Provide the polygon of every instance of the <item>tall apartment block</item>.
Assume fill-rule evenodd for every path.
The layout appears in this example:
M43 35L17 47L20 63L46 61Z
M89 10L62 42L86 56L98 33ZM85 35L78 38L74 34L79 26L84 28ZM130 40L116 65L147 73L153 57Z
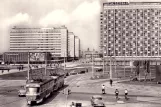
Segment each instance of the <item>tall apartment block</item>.
M60 26L62 27L44 28L27 28L17 27L13 27L10 32L10 52L6 52L4 55L4 61L15 62L27 62L28 58L28 52L30 52L30 60L35 60L40 59L38 60L44 61L45 59L45 53L51 53L52 57L59 58L67 57L68 55L68 29L64 26ZM35 58L38 57L40 58Z
M76 35L75 37L75 57L78 58L80 57L80 40Z
M29 52L27 51L34 52L51 52L52 54L52 56L59 57L67 57L67 37L68 31L66 27L64 26L60 27L52 28L19 28L15 27L11 29L10 36L10 52Z
M105 56L124 57L126 56L138 58L142 58L147 57L147 58L156 57L160 57L161 55L161 2L105 2L107 3L103 3L102 10L100 14L100 42L101 52L103 52Z
M75 56L75 36L73 32L68 32L68 53L69 57L70 57L74 58Z

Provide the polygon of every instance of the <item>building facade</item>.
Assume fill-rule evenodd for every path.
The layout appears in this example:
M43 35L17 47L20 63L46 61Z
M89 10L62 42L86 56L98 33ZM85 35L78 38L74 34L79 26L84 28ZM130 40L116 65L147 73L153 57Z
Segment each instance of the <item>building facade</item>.
M69 57L73 57L74 59L75 55L75 36L73 32L68 32L68 55Z
M100 14L100 43L101 47L100 51L104 54L104 56L124 57L126 56L138 58L142 58L147 57L147 58L156 57L160 57L161 55L161 2L105 2L107 3L103 3L102 10Z
M80 57L80 40L76 35L75 37L75 57L78 58Z
M34 52L50 52L52 55L52 57L67 57L68 51L67 41L68 31L66 27L64 26L60 27L46 28L22 28L14 27L11 29L10 36L10 52L29 52L27 51Z
M83 55L85 59L92 59L92 57L95 58L100 58L100 55L98 51L92 50L94 51L86 50L88 51L84 51L84 55Z

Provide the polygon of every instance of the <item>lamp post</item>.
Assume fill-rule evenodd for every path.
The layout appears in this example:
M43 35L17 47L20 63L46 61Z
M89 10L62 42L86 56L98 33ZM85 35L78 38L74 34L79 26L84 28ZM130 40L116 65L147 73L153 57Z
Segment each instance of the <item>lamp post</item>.
M29 62L30 58L29 49L28 52L28 78L27 78L29 81L29 77L30 67L29 63L30 64Z
M93 59L93 50L92 53L92 79L94 74L94 70Z
M66 63L65 60L65 51L64 53L64 72L65 70Z
M45 52L45 57L46 55L45 62L45 77L47 73L47 52Z
M104 48L106 46L101 46L99 47L103 47L103 75L105 72L105 68L104 63L105 65L105 61Z
M111 60L112 56L110 54L110 79L112 79L112 67L111 64L112 66L111 62L113 62Z

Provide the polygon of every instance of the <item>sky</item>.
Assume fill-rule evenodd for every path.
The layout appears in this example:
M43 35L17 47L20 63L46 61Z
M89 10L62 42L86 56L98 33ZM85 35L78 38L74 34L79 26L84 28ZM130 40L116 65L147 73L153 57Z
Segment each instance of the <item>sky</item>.
M100 0L1 0L0 5L0 52L4 52L9 51L9 40L10 30L13 26L38 27L52 27L61 25L65 25L68 28L69 32L73 32L74 34L80 38L81 46L81 50L85 50L88 48L92 49L99 50L100 32L99 27L100 29L100 18L101 4ZM105 1L128 1L126 0L102 0ZM140 0L129 0L132 1L142 1ZM151 0L145 0L148 1L153 1Z

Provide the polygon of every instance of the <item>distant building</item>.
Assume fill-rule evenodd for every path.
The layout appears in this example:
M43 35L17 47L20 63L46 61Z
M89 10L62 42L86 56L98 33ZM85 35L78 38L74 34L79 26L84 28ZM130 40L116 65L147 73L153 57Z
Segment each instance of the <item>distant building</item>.
M99 58L100 56L99 52L94 50L93 51L87 50L88 51L84 51L83 55L84 53L83 57L86 59L92 59L92 57L95 58Z
M75 56L75 36L73 32L68 32L68 57L70 57L74 58Z
M10 36L10 52L29 52L27 51L34 52L49 52L51 53L53 57L67 57L68 48L67 45L67 41L68 31L66 27L64 26L60 27L46 28L24 28L14 27L11 29Z
M74 57L80 58L79 57L80 45L80 41L78 37L75 38L75 36L72 32L68 32L68 29L64 26L59 26L61 27L43 28L32 28L28 27L28 28L17 27L13 27L10 32L10 51L4 53L3 58L4 62L12 62L23 63L28 61L28 53L29 53L31 60L29 61L39 61L44 62L45 59L46 61L46 56L47 54L47 58L51 60L51 59L56 60L62 59L65 57L68 59L67 57L70 57L74 59Z
M80 56L80 40L76 35L75 37L75 57L78 59Z

